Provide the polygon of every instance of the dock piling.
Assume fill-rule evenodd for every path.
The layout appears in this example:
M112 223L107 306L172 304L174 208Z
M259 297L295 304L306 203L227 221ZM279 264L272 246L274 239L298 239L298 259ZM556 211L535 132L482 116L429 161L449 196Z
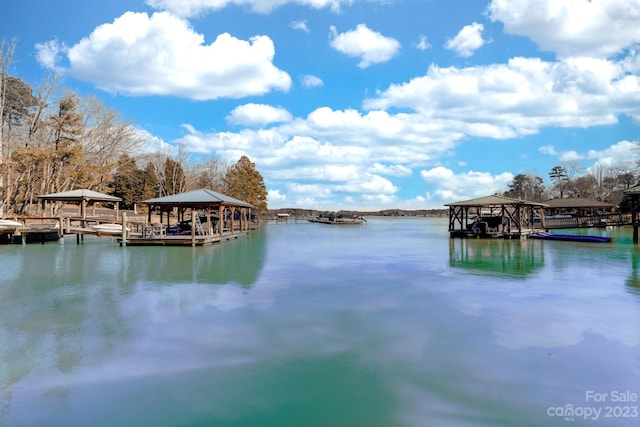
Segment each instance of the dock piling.
M196 214L195 210L191 210L191 246L194 247L196 246L195 234L196 228Z
M127 216L126 212L122 212L122 235L121 246L126 246L127 238Z

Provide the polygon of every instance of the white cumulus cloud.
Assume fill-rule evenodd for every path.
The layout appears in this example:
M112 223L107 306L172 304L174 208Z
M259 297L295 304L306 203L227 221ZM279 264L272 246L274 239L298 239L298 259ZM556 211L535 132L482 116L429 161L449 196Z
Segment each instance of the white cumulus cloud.
M238 39L226 33L220 34L213 43L206 44L202 35L195 32L188 22L165 12L152 14L127 12L112 23L100 25L87 37L68 49L69 71L76 78L91 82L104 91L138 96L147 95L169 95L200 100L223 98L237 98L254 95L261 95L274 90L287 91L291 85L291 76L273 65L275 50L272 40L266 36L254 36L248 41ZM42 53L43 65L53 66Z
M324 82L318 77L314 75L303 75L301 78L301 83L305 88L318 87L323 86Z
M494 21L503 22L505 32L530 38L543 50L555 52L559 57L578 56L610 57L630 48L636 48L640 42L640 3L636 0L517 0L492 0L488 7L489 17Z
M400 48L400 42L393 38L385 36L368 28L365 24L358 24L356 29L339 34L333 25L330 29L332 38L331 43L332 48L351 57L359 58L360 60L358 67L362 68L366 68L373 64L389 61L397 54Z
M482 172L470 171L462 173L456 173L450 169L440 166L427 170L421 170L421 177L430 187L428 194L431 200L447 203L484 196L496 192L501 192L507 190L509 185L513 179L513 174L508 172L495 175L488 172Z
M388 109L393 107L413 110L426 119L436 118L458 122L455 128L469 135L504 139L537 133L541 128L550 126L587 128L592 126L618 123L618 114L624 114L640 120L640 106L637 102L640 91L640 77L628 73L621 64L608 60L588 58L570 58L556 62L550 62L535 58L514 57L506 63L462 68L430 66L425 76L416 77L405 83L393 84L386 89L376 93L377 97L365 100L364 109Z
M428 44L427 39L425 35L420 35L419 41L416 46L419 50L426 50L432 47L429 42Z
M37 61L46 68L53 70L62 70L62 67L58 64L62 55L68 51L68 47L63 43L60 42L56 39L41 43L35 45Z
M339 12L343 4L347 5L351 4L354 0L146 0L145 3L154 8L162 10L166 10L176 15L186 17L198 16L207 12L221 9L232 5L241 6L247 6L252 12L259 13L269 13L278 7L288 4L295 4L312 7L316 9L329 8L335 12ZM383 3L386 0L378 0Z
M231 112L226 118L229 123L237 125L257 126L261 126L272 123L279 122L286 122L291 120L292 118L291 114L284 108L261 104L250 103L236 107Z
M461 56L466 58L472 56L474 52L485 44L485 41L482 36L482 32L485 27L481 24L475 22L463 27L457 35L452 39L448 40L445 46L448 49L454 50Z
M291 29L302 31L309 34L310 30L305 19L301 21L292 21L290 25Z
M599 167L616 167L629 164L634 164L640 160L640 146L636 141L621 140L603 149L598 150L594 149L589 149L585 151L569 150L557 151L553 145L546 145L539 148L539 152L557 157L560 162L593 162L588 168Z

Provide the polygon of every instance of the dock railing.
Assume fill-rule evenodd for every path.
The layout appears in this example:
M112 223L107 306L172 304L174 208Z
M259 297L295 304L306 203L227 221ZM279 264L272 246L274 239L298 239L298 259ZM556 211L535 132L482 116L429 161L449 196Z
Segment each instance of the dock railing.
M575 228L599 226L612 226L631 225L631 214L616 213L614 214L609 214L595 215L561 218L555 218L545 217L544 222L545 228L551 229L556 228Z

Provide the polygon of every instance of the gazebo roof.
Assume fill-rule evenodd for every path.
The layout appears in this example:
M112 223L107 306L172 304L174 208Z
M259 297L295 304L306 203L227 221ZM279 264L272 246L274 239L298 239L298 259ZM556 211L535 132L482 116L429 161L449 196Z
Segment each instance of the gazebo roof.
M561 199L554 199L545 201L549 208L611 208L617 206L614 204L590 199L582 198L563 198Z
M470 207L496 206L511 205L520 205L539 206L546 207L546 204L538 202L529 201L497 195L488 196L451 203L444 205L449 206L459 207L463 206Z
M99 201L116 202L122 201L122 199L118 197L109 195L91 190L85 189L77 189L69 191L36 196L42 200L57 201L80 202L80 201L95 202Z
M629 188L630 189L624 190L625 195L626 194L632 195L636 195L640 194L640 185L637 185L637 186Z
M238 199L207 189L201 189L192 191L142 201L149 205L163 206L198 207L204 206L219 205L242 207L253 207L253 205Z

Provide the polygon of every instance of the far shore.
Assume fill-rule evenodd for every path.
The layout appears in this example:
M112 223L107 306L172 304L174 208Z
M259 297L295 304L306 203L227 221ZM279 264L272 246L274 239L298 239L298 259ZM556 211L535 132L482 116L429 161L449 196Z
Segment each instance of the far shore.
M287 214L292 217L301 218L313 218L321 215L326 216L332 213L337 216L348 217L423 217L440 218L448 216L448 210L444 209L407 210L399 209L390 209L375 211L340 210L336 211L294 208L282 208L278 209L269 209L267 217L274 218L281 214Z

